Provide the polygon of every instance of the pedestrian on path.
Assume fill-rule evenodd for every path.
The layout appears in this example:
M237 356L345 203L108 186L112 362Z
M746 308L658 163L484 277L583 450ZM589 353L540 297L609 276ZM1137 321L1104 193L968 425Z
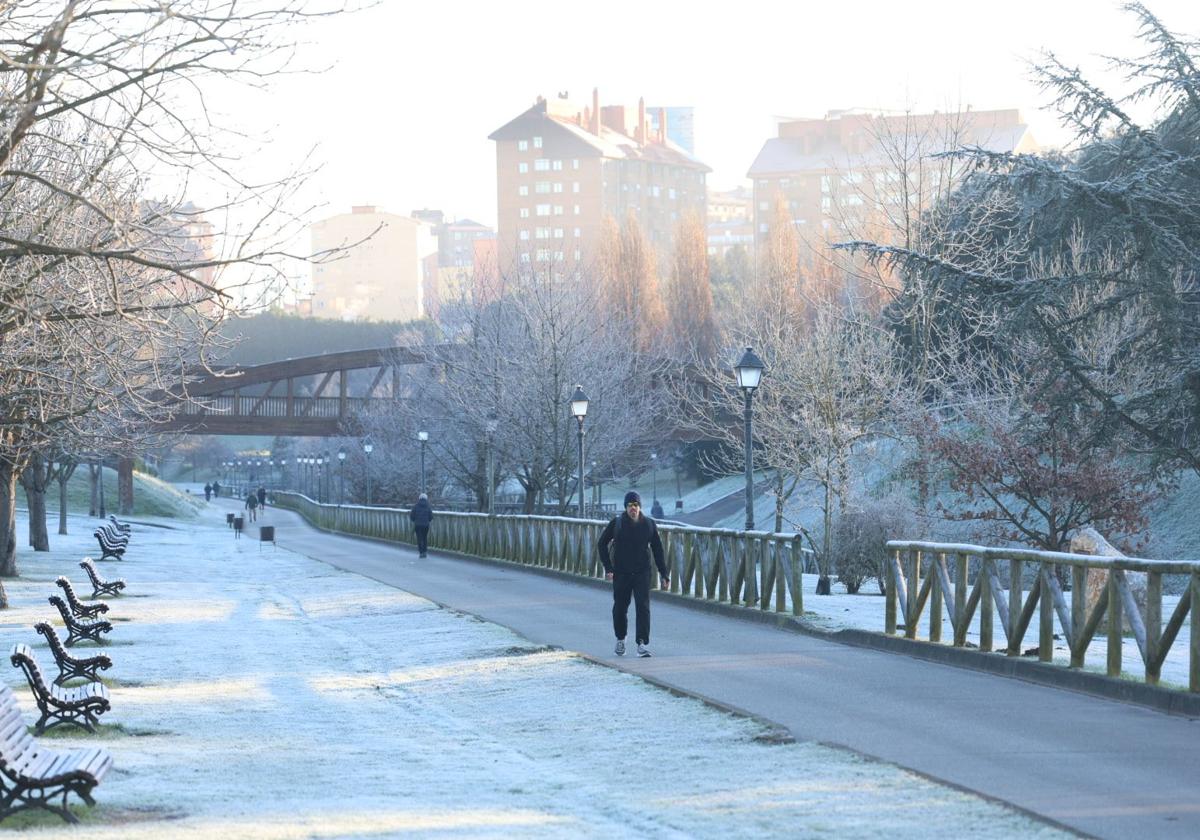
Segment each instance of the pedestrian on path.
M210 501L212 496L213 488L211 484L207 483L203 487L206 502Z
M639 657L649 657L650 611L649 597L651 568L650 557L651 552L660 575L662 589L668 588L670 583L669 571L665 562L663 547L654 520L642 514L640 496L631 490L624 497L625 512L614 518L603 531L598 543L598 549L606 574L606 580L613 581L613 628L617 640L615 650L618 657L625 654L629 604L632 595L635 605L635 624L637 651Z
M245 507L249 512L249 522L256 522L256 517L258 505L258 498L256 494L253 490L250 490L247 495L245 503Z
M414 526L420 558L427 558L428 534L433 517L433 511L426 494L422 493L410 512L410 518Z
M220 494L221 486L218 481L213 481L212 488L214 497L219 498Z
M257 495L259 506L265 512L267 496L267 493L264 486L260 486L257 491Z

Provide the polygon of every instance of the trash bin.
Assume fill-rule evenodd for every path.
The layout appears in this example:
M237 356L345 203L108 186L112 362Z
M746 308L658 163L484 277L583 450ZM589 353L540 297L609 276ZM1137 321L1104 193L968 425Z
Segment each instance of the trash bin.
M260 526L260 542L270 542L274 543L275 539L275 526Z
M235 514L229 511L226 515L226 521L228 526L232 528L234 523Z
M244 527L244 518L236 515L232 523L235 534L235 538L239 539Z

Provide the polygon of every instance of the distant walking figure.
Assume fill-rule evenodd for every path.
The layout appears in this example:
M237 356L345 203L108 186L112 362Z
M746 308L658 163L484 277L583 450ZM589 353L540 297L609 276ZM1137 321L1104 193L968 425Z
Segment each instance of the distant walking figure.
M663 518L664 514L664 511L658 499L654 499L651 510L651 516L657 520Z
M606 526L598 542L599 555L606 572L606 579L614 583L612 617L616 643L615 652L619 657L625 654L629 604L632 595L635 602L635 623L637 652L640 657L649 657L650 611L649 597L650 585L650 558L651 552L660 575L662 588L667 589L670 583L669 571L665 562L663 547L654 520L641 513L640 496L631 490L625 497L625 512L617 516Z
M259 505L265 512L266 504L266 498L267 494L264 486L260 486L257 491L257 496Z
M212 490L214 498L219 498L221 487L218 481L214 481L212 485Z
M433 511L426 494L422 493L410 512L410 518L413 523L418 545L419 557L424 559L427 555L428 533L433 517Z
M211 484L207 483L204 486L204 491L206 502L211 500L211 497L213 492L213 488Z
M259 502L256 494L252 489L247 495L245 505L246 508L249 512L249 518L250 522L255 522Z

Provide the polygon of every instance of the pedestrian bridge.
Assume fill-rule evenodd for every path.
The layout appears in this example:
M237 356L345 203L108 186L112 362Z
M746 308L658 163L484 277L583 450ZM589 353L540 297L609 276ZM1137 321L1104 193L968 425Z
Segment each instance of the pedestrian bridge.
M340 352L250 366L240 366L198 373L179 386L157 395L161 400L177 404L175 416L160 427L164 431L217 435L328 436L357 435L357 416L373 407L405 396L402 367L438 361L448 350L448 344L424 347L386 347Z

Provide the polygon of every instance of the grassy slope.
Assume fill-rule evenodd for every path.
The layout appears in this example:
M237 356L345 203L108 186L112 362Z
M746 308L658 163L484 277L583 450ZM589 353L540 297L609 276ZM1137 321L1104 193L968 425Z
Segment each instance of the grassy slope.
M154 516L168 518L193 518L198 515L202 502L153 477L134 472L134 516ZM68 511L72 513L86 513L89 507L90 493L87 468L83 466L77 469L68 483ZM105 506L107 511L115 513L117 509L117 478L115 469L104 469ZM47 491L47 504L53 516L57 516L59 496L58 486L56 482ZM23 492L18 490L18 503L24 505Z

